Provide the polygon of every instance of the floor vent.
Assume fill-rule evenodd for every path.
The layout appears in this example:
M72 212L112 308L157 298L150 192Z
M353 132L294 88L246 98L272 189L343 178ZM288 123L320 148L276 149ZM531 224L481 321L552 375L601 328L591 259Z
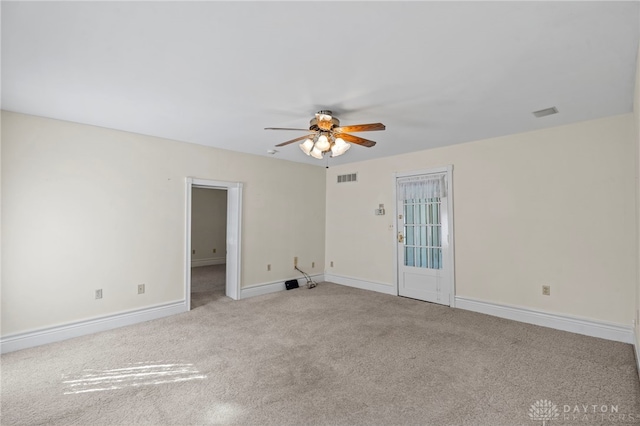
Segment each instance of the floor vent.
M357 182L357 173L349 173L351 174L338 175L337 178L337 183L356 182Z

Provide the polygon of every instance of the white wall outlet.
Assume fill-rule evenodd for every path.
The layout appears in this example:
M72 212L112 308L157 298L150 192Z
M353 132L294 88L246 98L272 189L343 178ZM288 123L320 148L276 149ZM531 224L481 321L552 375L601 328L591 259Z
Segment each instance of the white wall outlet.
M138 287L138 294L144 294L145 292L145 284L139 284Z
M216 248L215 248L211 251L215 254L217 250Z
M271 271L271 264L267 264L267 271Z
M312 268L315 268L315 262L312 262Z
M546 285L543 285L542 288L542 294L548 296L550 296L550 286Z
M95 292L95 299L101 299L103 297L102 294L102 289L96 289Z
M332 260L330 263L331 268L332 267L334 267L334 263Z

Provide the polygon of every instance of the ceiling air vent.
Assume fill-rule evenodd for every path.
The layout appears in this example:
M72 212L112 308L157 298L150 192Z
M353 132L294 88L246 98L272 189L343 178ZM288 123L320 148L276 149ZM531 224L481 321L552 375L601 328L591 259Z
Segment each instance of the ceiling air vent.
M337 177L337 183L357 182L357 173L353 173L349 174L339 175Z
M535 117L539 118L558 113L558 111L556 107L552 107L544 109L538 111L534 111L533 114Z

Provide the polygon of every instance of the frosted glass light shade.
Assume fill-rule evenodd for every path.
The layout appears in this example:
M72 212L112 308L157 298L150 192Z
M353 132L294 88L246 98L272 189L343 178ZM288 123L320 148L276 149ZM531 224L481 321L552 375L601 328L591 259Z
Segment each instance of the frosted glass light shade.
M303 152L307 155L310 155L310 153L314 145L313 141L310 139L306 139L303 143L299 145L299 146Z
M334 157L344 154L349 148L350 150L351 145L347 143L342 139L340 138L336 138L335 142L331 148L333 158Z
M317 143L316 142L316 146L311 150L310 155L315 158L318 159L322 159L323 157L323 152L317 147Z
M330 146L329 140L328 139L326 135L320 135L315 145L316 148L323 152L329 150Z

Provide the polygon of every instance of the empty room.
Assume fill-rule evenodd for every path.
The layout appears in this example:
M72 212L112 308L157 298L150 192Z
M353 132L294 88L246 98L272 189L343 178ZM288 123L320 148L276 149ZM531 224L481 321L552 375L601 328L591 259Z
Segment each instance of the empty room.
M640 2L268 1L129 2L1 1L0 274L0 424L5 425L396 425L640 425Z

